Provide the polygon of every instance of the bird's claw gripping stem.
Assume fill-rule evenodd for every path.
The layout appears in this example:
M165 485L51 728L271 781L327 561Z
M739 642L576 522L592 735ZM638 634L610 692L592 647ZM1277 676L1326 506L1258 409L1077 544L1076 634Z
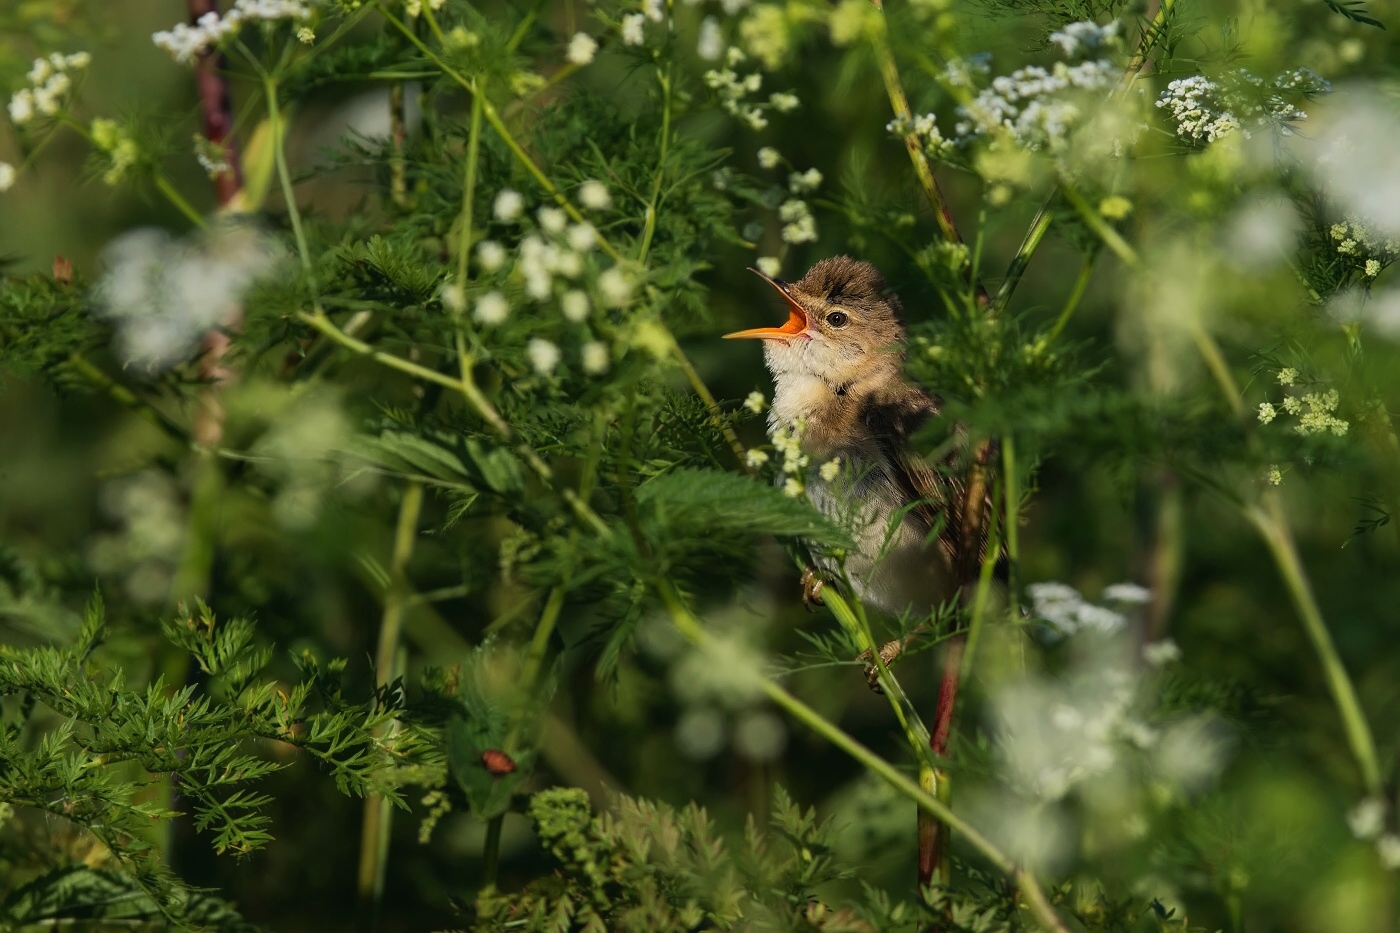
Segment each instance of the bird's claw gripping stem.
M875 694L884 694L879 682L880 673L879 666L874 663L872 654L868 649L857 658L865 662L864 673L869 687ZM890 667L903 651L908 639L901 638L885 643L880 649L880 658L886 668Z
M803 604L810 611L816 611L817 606L825 605L821 594L826 582L811 568L805 568L801 578Z

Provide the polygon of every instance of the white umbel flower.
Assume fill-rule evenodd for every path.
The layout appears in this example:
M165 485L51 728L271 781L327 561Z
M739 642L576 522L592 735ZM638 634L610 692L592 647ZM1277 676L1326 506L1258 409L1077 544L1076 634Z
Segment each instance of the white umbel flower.
M601 182L594 180L588 180L581 184L578 191L579 203L585 208L591 210L606 210L611 204L611 198L607 187Z
M613 266L600 275L598 281L598 287L606 305L610 307L621 307L629 302L632 292L632 284L626 273L617 266Z
M610 365L610 353L607 345L600 341L591 341L583 345L581 352L581 359L584 372L589 375L600 375L606 372Z
M477 246L477 257L479 265L486 271L493 272L500 268L506 260L506 251L500 243L492 240L484 240Z
M624 44L632 46L641 46L644 42L644 29L646 17L640 14L631 14L623 17L621 27L621 37Z
M566 55L568 60L575 65L586 65L592 62L598 48L598 43L588 34L581 32L574 34L569 44Z
M574 323L583 323L587 318L590 311L590 303L588 297L583 291L575 289L565 292L561 298L561 309L565 318Z
M550 375L557 366L561 358L561 352L557 345L550 341L542 338L533 338L528 343L526 352L532 366L536 372L542 375Z
M755 414L761 413L766 405L766 399L763 393L755 390L748 394L742 406Z
M567 214L562 210L556 207L541 207L536 214L541 228L546 232L553 235L561 234L565 230L568 219Z
M497 195L493 204L493 212L495 217L502 222L510 222L516 220L522 213L524 206L524 199L519 193L511 189L503 189Z
M478 298L474 312L474 317L480 323L487 326L495 326L504 322L509 315L510 307L508 302L499 291L491 291Z

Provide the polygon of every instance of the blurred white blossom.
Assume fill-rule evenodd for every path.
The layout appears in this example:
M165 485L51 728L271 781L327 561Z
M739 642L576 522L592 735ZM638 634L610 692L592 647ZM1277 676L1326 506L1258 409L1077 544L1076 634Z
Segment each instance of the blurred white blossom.
M1057 46L1065 57L1071 58L1079 56L1081 52L1092 51L1117 44L1119 23L1115 21L1103 27L1091 21L1081 21L1069 24L1050 34L1048 41L1053 45Z
M750 392L742 406L755 414L761 413L766 405L766 399L763 393L756 390Z
M765 169L773 169L779 165L782 157L778 150L772 147L765 146L758 150L757 157L760 166Z
M477 247L477 257L479 265L487 272L494 272L503 265L507 257L506 249L498 242L491 240L483 240Z
M598 244L598 237L596 229L593 225L586 222L572 225L568 228L567 239L571 248L581 253L591 251Z
M742 713L734 729L734 747L740 755L754 762L769 762L780 758L786 745L787 730L783 721L767 709L756 709Z
M164 370L188 356L210 330L230 324L238 317L245 294L257 281L272 270L281 253L275 242L252 226L227 224L178 240L161 230L145 227L117 237L103 252L104 271L94 294L96 312L114 323L122 357L126 364L152 371Z
M584 207L590 210L606 210L611 204L611 198L607 187L601 182L594 180L588 180L581 184L578 191L579 202Z
M1143 658L1150 666L1159 668L1179 660L1182 655L1181 650L1172 639L1168 638L1144 645L1142 650Z
M119 526L116 530L95 535L87 544L87 561L96 573L106 576L122 576L127 594L137 603L148 605L162 602L168 598L170 585L184 549L188 522L180 491L171 477L163 471L152 468L110 480L100 488L98 500L102 512Z
M598 44L595 39L586 33L578 32L572 38L567 49L567 60L576 65L587 65L592 61L598 48Z
M697 55L702 59L708 61L716 60L723 54L724 46L724 40L720 25L716 18L712 16L706 16L701 22L697 44Z
M769 256L762 256L757 259L756 264L757 268L766 275L776 278L781 270L781 265L780 261L777 257Z
M489 326L499 325L505 321L510 311L509 303L499 291L490 291L478 298L474 311L474 317L479 323Z
M1377 796L1370 796L1362 800L1348 812L1346 817L1348 826L1354 836L1360 839L1367 840L1376 838L1384 828L1387 809L1385 801Z
M575 323L583 323L587 318L590 311L590 304L587 294L580 290L574 290L566 291L561 297L560 302L562 312L566 319Z
M36 59L26 76L29 86L16 91L9 101L8 109L11 120L16 126L22 126L34 119L36 115L47 117L56 116L62 108L65 98L73 88L73 74L84 69L90 64L91 56L84 51L68 55L54 53L46 58Z
M646 17L640 14L630 14L623 17L621 25L621 36L623 43L627 45L638 46L644 43L644 29Z
M609 307L621 307L629 302L632 292L632 283L626 272L618 266L613 266L602 273L598 280L598 286L605 304Z
M532 338L527 345L526 353L534 370L541 375L551 375L561 359L561 352L558 346L551 341L541 338Z
M7 162L0 161L0 192L8 191L14 184L17 176L17 172L13 165Z
M1376 226L1379 238L1400 237L1400 111L1391 100L1370 89L1360 88L1339 93L1319 109L1316 124L1307 137L1290 141L1309 168L1315 182L1338 201L1348 215L1365 219Z
M511 189L504 189L499 192L494 200L493 213L498 220L505 222L513 221L519 217L524 207L524 199L519 193Z
M193 26L186 23L178 23L169 30L155 32L151 38L156 46L168 52L181 64L191 64L201 55L217 47L236 36L246 24L254 22L275 22L283 20L307 20L312 13L310 5L294 0L236 0L232 8L221 15L213 11L203 14Z
M565 230L568 219L567 215L561 208L545 206L540 208L537 212L537 216L540 226L545 232L555 235L561 234Z
M819 188L823 180L823 174L814 167L802 173L792 173L789 177L789 187L792 192L800 194L814 191Z
M604 343L596 340L585 343L581 350L581 362L584 372L589 375L599 375L604 373L609 369L611 360L608 346Z

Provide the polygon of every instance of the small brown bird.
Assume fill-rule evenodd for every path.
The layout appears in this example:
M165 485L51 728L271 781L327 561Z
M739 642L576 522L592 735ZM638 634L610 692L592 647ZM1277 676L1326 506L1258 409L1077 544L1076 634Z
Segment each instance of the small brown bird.
M853 532L859 551L846 558L845 569L861 598L895 614L910 609L922 613L953 594L962 483L909 450L908 438L940 409L938 400L903 376L905 334L900 303L874 265L842 255L817 262L798 282L789 283L758 273L785 298L790 316L784 325L740 331L726 337L763 339L765 361L776 385L768 423L773 430L804 422L801 443L812 464L805 479L807 495L818 509ZM814 466L840 457L841 471L829 481ZM828 562L818 564L826 573L837 569Z

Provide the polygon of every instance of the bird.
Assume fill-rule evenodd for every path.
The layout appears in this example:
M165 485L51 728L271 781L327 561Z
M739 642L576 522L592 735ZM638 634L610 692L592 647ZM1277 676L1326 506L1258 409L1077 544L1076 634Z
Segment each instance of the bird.
M762 339L765 362L775 385L768 418L770 432L801 425L801 446L813 465L840 458L840 472L830 480L814 469L805 477L806 495L819 510L851 532L857 547L841 563L817 554L814 562L827 575L844 573L862 600L893 614L929 612L956 592L964 482L950 458L934 465L910 448L911 436L940 413L941 399L904 375L906 336L902 304L873 264L842 255L820 260L797 282L787 282L753 269L784 298L789 317L781 326L755 328L724 335L728 339ZM804 574L804 599L820 596L820 582Z

